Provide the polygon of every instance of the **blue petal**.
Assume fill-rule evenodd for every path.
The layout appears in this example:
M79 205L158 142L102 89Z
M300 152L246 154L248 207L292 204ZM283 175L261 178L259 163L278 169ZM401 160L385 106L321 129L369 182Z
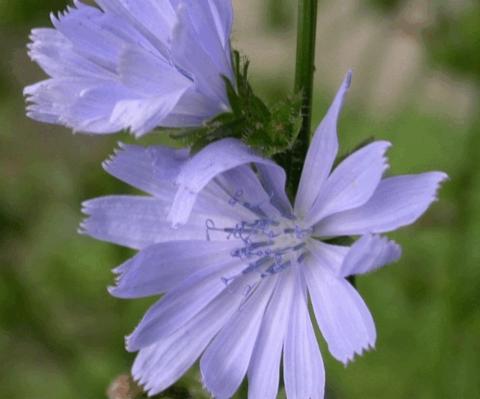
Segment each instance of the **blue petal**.
M83 204L83 212L89 216L81 225L81 231L86 234L97 239L114 243L135 249L142 249L157 243L182 240L206 240L207 229L205 222L213 216L209 213L196 212L185 226L175 229L166 220L168 202L163 199L140 196L107 196L88 201ZM216 220L228 226L233 225L234 221L223 217L214 213ZM227 240L226 234L221 234L214 240ZM214 203L211 210L216 207Z
M338 275L344 277L352 275L368 273L390 263L397 261L401 256L401 249L399 245L394 242L383 237L368 234L362 237L354 243L344 260Z
M152 45L156 47L159 52L166 55L168 51L166 44L170 38L173 27L177 20L176 15L170 0L144 0L140 1L118 0L97 0L97 2L106 13L117 16L127 22L125 25L130 25L136 29L144 37L149 40Z
M201 358L200 365L203 383L214 398L230 398L239 387L247 371L266 307L274 289L278 277L274 276L262 281L224 328L220 331Z
M314 135L306 157L295 201L295 214L302 218L307 214L322 189L324 183L329 175L338 151L337 123L344 101L347 92L350 86L351 80L351 72L349 72L337 93L335 98L326 115L317 129Z
M314 234L318 236L360 235L370 233L381 233L391 231L410 224L416 221L428 208L435 199L440 184L447 178L446 174L439 172L432 172L415 175L406 175L389 178L382 180L374 194L367 203L360 207L330 216L320 222L315 228Z
M290 319L290 313L285 309L290 309L292 305L293 294L295 286L293 271L289 269L280 274L280 275L273 294L265 313L249 367L248 372L248 386L249 398L256 399L273 399L277 398L279 386L279 370L281 361L283 345Z
M124 298L136 298L160 294L173 289L184 281L190 276L221 262L229 258L232 250L238 247L238 243L232 242L196 241L175 241L155 244L144 249L135 256L114 270L117 275L115 287L110 287L109 292L114 296Z
M173 93L181 89L185 90L194 85L192 80L181 74L176 70L164 59L138 46L129 46L123 50L118 61L117 70L120 82L137 94L143 96L162 96L168 93Z
M207 5L196 0L173 0L172 2L176 5L180 20L179 24L182 24L182 18L188 18L188 22L182 25L191 27L193 33L196 40L192 40L196 47L202 47L204 52L215 66L218 73L217 76L223 75L233 81L234 77L232 71L230 60L230 56L229 37L231 29L233 12L230 1L206 1Z
M174 149L162 146L154 146L146 147L131 145L120 144L120 147L110 159L103 164L106 171L113 176L132 186L152 195L169 201L173 200L174 192L174 182L180 171L182 166L187 160L189 155L189 151L185 149Z
M138 137L144 135L163 123L163 120L170 114L187 90L187 87L181 87L174 91L149 98L133 99L118 101L112 111L110 118L111 123L115 125L119 125L129 129Z
M128 338L128 350L134 351L150 345L156 341L170 335L200 312L224 291L232 288L233 281L228 287L224 279L239 274L244 267L240 261L231 258L230 253L224 253L224 257L219 257L218 262L213 263L191 275L180 284L170 291L149 309L136 329ZM250 275L250 279L257 277Z
M263 177L262 184L271 199L272 203L281 211L290 215L291 209L284 187L286 178L284 170L273 162L258 155L239 140L228 138L213 143L206 147L192 158L183 168L177 179L178 189L168 217L173 225L183 224L188 220L198 195L210 182L223 173L246 164L255 163L260 173Z
M315 335L309 314L307 298L305 291L305 284L301 277L301 274L297 272L296 274L292 306L289 312L290 316L290 320L284 345L284 356L283 360L285 387L287 397L295 398L324 399L325 379L325 372L322 358Z
M232 30L233 20L233 9L231 1L219 0L210 0L209 3L212 14L214 18L216 27L220 38L224 48L228 51L230 44L230 34Z
M189 15L190 10L182 3L177 9L179 21L173 32L171 49L173 58L179 67L184 70L190 72L192 77L195 81L196 87L199 92L208 99L213 111L217 113L223 112L229 109L228 100L224 82L221 75L227 76L231 74L225 75L224 69L219 69L209 52L202 47L205 33L196 33L193 20ZM223 48L219 49L224 54Z
M307 247L311 255L315 258L315 262L321 267L330 270L334 275L339 275L345 258L350 249L349 247L329 244L320 241L315 239L311 239L307 241Z
M133 367L132 373L135 379L141 383L150 395L157 394L170 386L190 368L216 334L228 321L246 299L245 292L254 282L254 273L249 273L236 280L207 306L191 319L182 325L172 334L167 337L159 337L158 341L142 349L139 354Z
M359 355L375 345L376 337L375 326L371 315L367 307L358 293L344 278L335 276L311 259L304 271L317 322L322 333L328 345L329 350L336 359L346 364L353 359L355 355Z
M385 152L390 145L388 142L379 141L370 144L357 151L344 160L333 172L328 178L306 218L308 225L311 226L315 224L325 216L358 207L367 202L375 191L387 166Z

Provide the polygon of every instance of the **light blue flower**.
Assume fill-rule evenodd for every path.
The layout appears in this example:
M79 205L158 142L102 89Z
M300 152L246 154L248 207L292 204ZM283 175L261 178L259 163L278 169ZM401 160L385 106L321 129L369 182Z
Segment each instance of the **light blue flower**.
M307 156L294 206L290 204L284 189L286 177L283 169L270 160L263 158L235 139L225 139L212 144L190 158L187 151L155 147L124 146L105 166L110 174L149 194L145 196L113 196L95 199L84 203L84 211L89 216L83 224L82 230L90 236L139 250L138 254L116 269L117 283L109 291L119 298L134 298L165 294L148 311L136 329L127 339L127 350L139 352L133 367L133 375L151 395L160 392L178 380L199 358L203 383L215 398L230 398L247 375L250 399L273 399L277 397L282 353L285 388L288 398L324 398L325 375L324 367L308 308L308 301L312 303L317 323L333 357L345 364L375 345L376 331L371 314L357 291L346 280L347 276L366 273L397 260L402 253L398 244L379 235L413 223L423 214L435 199L437 190L446 175L438 172L382 178L387 166L385 153L390 144L384 141L373 142L352 154L332 170L338 149L336 126L343 100L350 83L349 74L314 137ZM351 246L335 245L327 241L338 236L359 237Z
M74 5L57 17L52 15L53 28L39 28L32 31L29 55L51 78L25 88L28 103L28 116L38 121L64 125L80 132L97 133L112 133L128 128L137 135L142 135L158 127L194 127L230 108L222 75L233 82L230 42L233 13L230 0L144 0L140 1L120 0L96 0L99 8L87 5L75 0Z

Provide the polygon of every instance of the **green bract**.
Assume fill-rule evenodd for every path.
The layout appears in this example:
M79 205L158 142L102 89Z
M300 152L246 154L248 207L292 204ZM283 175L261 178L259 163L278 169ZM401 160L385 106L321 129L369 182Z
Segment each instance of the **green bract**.
M180 139L185 144L192 147L192 151L198 151L213 141L228 137L238 138L250 146L260 151L263 155L271 157L291 149L297 137L302 124L301 109L301 97L298 95L277 103L271 107L267 106L259 97L255 95L248 80L249 61L240 55L238 51L233 51L233 59L236 84L224 77L231 110L221 114L210 120L201 127L182 129L175 129L171 134L173 138Z

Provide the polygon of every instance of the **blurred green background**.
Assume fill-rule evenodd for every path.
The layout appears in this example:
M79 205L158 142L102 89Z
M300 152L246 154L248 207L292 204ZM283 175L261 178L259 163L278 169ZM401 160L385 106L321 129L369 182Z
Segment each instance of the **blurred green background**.
M385 398L437 398L468 399L480 398L480 164L480 117L478 112L480 71L480 4L471 1L375 0L320 0L319 31L314 122L318 123L335 89L349 66L355 70L353 89L340 124L341 145L346 152L371 135L394 142L390 155L393 174L410 173L436 169L446 171L452 178L440 192L441 200L414 226L391 235L405 248L401 262L358 280L358 286L376 320L379 338L376 348L346 368L331 359L323 345L330 399ZM80 204L85 199L111 193L127 193L129 188L103 173L99 163L111 153L118 140L133 141L127 134L105 137L74 136L66 129L36 123L24 117L23 86L44 78L42 72L25 55L30 28L49 25L48 12L65 8L65 0L0 0L0 323L0 399L105 399L110 383L129 370L133 357L123 350L124 335L131 331L151 301L123 301L109 297L105 287L112 283L111 268L129 257L129 251L77 235L76 228L81 219ZM233 45L251 56L254 85L265 98L271 100L287 94L291 87L295 36L295 0L234 0L237 16ZM196 369L161 397L178 398L204 398ZM116 399L128 399L118 391L109 394Z

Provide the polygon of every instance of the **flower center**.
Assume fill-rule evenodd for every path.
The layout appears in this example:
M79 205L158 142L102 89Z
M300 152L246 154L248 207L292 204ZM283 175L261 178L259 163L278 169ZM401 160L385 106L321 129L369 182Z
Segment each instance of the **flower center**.
M279 220L270 219L265 217L250 221L242 221L231 227L217 227L212 219L206 220L207 240L212 232L219 232L225 234L228 240L238 240L241 246L231 251L231 256L244 261L247 266L241 273L247 273L256 272L265 277L281 272L293 264L302 262L305 256L306 241L312 233L312 229L304 229L294 221L283 218ZM224 278L226 284L233 279Z

